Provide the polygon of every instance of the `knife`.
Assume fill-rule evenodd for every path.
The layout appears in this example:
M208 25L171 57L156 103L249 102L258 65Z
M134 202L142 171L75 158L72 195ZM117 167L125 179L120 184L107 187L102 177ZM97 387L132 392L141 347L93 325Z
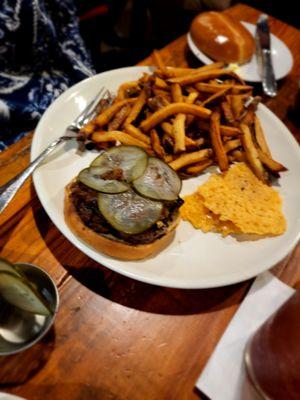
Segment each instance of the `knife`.
M259 68L259 72L262 79L263 90L266 95L273 97L277 95L277 84L275 78L273 66L272 61L272 56L270 46L270 35L267 15L263 14L258 17L256 28L256 32L255 36L256 42L256 55Z

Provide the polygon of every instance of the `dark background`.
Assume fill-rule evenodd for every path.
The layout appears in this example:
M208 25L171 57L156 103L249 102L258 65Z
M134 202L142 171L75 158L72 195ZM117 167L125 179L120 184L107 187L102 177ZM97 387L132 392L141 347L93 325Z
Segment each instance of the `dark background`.
M189 30L190 23L195 15L204 10L225 8L218 2L223 0L106 0L77 0L77 6L81 33L91 54L92 59L97 72L129 65L133 65L150 54L153 48L160 48ZM247 0L243 2L296 27L300 27L300 19L296 0L275 1L267 0ZM224 0L233 5L237 3L236 1Z

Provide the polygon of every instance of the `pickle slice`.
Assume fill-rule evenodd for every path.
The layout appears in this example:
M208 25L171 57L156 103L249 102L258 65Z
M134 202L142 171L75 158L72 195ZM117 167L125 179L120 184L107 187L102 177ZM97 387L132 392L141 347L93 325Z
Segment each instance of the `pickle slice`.
M24 276L16 270L13 264L12 264L6 260L0 258L0 272L8 272L14 275L22 278Z
M182 183L179 177L175 171L164 162L154 157L150 157L148 161L148 165L146 170L144 174L137 179L133 181L133 186L138 193L149 198L157 200L166 200L171 201L176 200L179 194L181 189Z
M119 194L105 194L99 193L98 198L98 206L100 211L107 221L117 230L129 234L137 234L143 232L152 226L155 222L159 220L164 205L160 202L151 200L140 196L132 190L127 191L127 192Z
M92 167L99 167L103 168L104 173L107 172L112 171L115 169L121 169L123 172L124 180L130 182L135 179L136 179L144 173L146 169L148 161L148 156L146 152L142 149L136 146L132 146L120 145L122 146L114 147L104 152L97 157L91 164Z
M84 169L80 172L78 176L78 180L87 186L91 188L100 192L109 193L120 193L126 191L130 188L129 184L121 180L111 179L103 179L102 177L106 175L107 177L107 171L102 167L92 167Z
M46 302L40 294L20 276L15 275L10 272L1 270L0 273L0 293L3 298L9 303L14 306L22 310L35 314L43 315L47 316L52 315L52 312L48 306Z

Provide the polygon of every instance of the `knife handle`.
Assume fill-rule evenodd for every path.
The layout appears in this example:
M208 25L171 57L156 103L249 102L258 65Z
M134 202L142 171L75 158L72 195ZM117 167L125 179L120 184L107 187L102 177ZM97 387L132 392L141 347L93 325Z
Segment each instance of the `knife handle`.
M277 95L277 85L274 74L273 66L272 64L271 51L267 49L263 49L261 54L262 58L262 79L263 89L266 94L271 97L273 97Z

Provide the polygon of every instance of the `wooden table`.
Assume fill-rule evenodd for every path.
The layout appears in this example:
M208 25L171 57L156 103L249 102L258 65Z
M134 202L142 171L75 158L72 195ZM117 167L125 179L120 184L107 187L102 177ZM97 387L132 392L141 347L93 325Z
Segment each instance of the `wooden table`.
M44 341L21 354L0 359L0 389L34 400L135 399L196 399L200 396L194 389L194 384L225 329L251 285L250 281L227 287L207 290L181 290L156 287L129 279L100 266L79 251L62 236L49 219L38 200L30 179L0 218L0 238L1 255L12 261L32 262L41 266L53 276L59 288L61 303L54 328ZM300 74L300 32L271 17L271 30L288 45L294 55L294 66L290 75L281 82L278 96L266 103L299 139L300 128L295 125L289 115L289 108L294 102L297 91L297 79ZM28 136L0 155L1 176L0 184L5 182L28 164L31 136ZM295 287L300 282L300 245L288 257L272 270L283 281ZM181 37L161 50L162 57L169 65L186 66L189 62L196 63L187 52L186 39ZM243 5L237 5L225 12L242 20L255 23L259 12ZM151 57L140 64L152 64Z

